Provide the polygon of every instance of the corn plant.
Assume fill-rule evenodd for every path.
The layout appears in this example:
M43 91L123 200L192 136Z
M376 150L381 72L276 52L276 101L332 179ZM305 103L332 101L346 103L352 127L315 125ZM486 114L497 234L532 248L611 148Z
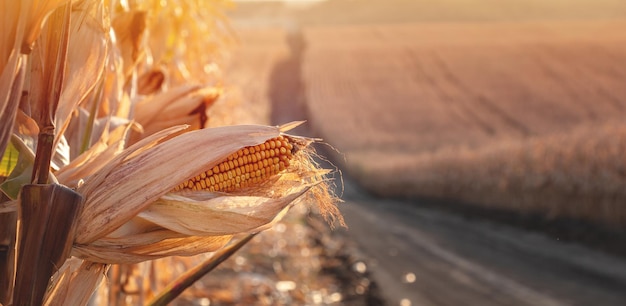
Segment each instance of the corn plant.
M229 4L223 1L175 0L170 1L27 0L0 2L0 152L4 152L1 165L0 248L0 302L4 305L85 305L112 265L129 265L173 255L185 256L218 251L216 257L197 270L207 272L256 234L272 226L294 205L305 199L313 199L328 220L342 222L323 171L312 159L311 139L287 134L299 122L280 126L246 125L207 128L212 105L219 102L224 94L217 66L231 31L220 10ZM176 295L170 287L155 300L155 304L166 303ZM178 282L189 282L197 278L197 273Z

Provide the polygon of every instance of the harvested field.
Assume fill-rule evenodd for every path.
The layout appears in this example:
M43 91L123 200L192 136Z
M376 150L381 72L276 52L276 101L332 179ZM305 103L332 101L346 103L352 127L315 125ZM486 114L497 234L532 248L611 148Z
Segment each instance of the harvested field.
M303 31L306 48L303 72L309 116L320 135L345 154L348 172L359 182L377 194L388 196L431 196L464 200L492 207L586 219L624 225L625 214L620 206L626 189L623 160L626 155L623 120L626 112L626 32L616 30L626 28L625 20L546 21L483 23L418 23L395 25L364 25L327 28L311 26Z

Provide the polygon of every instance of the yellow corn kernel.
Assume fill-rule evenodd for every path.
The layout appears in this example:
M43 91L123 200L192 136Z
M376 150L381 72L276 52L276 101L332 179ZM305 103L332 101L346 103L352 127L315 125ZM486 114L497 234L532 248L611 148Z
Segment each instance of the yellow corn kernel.
M243 148L230 155L223 161L211 169L197 175L175 187L173 191L188 190L197 190L220 191L227 192L261 183L288 167L294 153L294 146L288 137L281 136L268 140L262 144Z

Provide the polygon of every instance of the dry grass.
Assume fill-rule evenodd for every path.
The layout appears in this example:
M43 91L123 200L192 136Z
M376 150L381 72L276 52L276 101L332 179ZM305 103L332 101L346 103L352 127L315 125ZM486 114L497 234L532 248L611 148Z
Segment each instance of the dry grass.
M625 213L621 205L626 185L623 169L623 157L626 153L623 137L625 128L621 123L626 112L626 34L615 29L626 27L624 20L587 21L412 24L384 26L350 26L330 28L311 28L304 32L307 48L304 70L310 116L320 135L346 155L348 171L361 183L377 193L389 196L431 196L460 199L494 207L559 216L568 216L623 225Z

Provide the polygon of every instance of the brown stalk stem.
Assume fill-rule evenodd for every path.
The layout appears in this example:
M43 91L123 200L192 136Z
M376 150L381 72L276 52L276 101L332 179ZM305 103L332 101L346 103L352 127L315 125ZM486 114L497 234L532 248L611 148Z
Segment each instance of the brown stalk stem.
M65 261L69 255L73 242L78 216L82 210L83 200L81 195L66 187L54 184L44 185L26 185L21 188L18 214L20 222L17 235L18 245L17 253L18 257L13 298L13 305L41 305L51 277Z
M38 138L37 148L34 168L33 169L33 176L32 174L34 184L46 184L49 179L49 175L51 159L53 153L54 133L54 125L47 127L40 131Z
M165 306L177 297L186 289L193 285L193 284L231 256L254 237L259 233L254 233L248 235L235 243L217 252L210 258L199 265L188 271L169 284L157 297L148 304L152 306Z

